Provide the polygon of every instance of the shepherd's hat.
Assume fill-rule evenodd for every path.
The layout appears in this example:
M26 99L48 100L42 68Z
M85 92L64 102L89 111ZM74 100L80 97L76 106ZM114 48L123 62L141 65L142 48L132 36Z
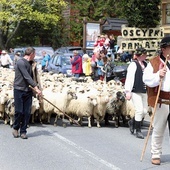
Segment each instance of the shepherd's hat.
M170 36L166 36L168 37L164 37L161 41L160 44L160 48L164 48L168 46L170 46Z

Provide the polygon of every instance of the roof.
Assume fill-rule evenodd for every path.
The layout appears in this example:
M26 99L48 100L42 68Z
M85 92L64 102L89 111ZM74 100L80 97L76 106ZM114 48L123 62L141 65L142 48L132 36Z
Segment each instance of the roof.
M115 18L106 18L106 21L105 19L102 26L102 30L105 31L112 30L116 30L121 31L121 26L125 24L128 24L127 20L123 19Z

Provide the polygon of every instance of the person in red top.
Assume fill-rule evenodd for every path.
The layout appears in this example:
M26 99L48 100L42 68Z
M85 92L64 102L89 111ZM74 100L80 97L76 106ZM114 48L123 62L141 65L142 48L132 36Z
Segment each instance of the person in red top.
M72 65L72 72L74 75L74 77L78 78L81 76L79 75L83 73L82 64L82 58L78 53L78 51L74 50L73 53L73 58L71 55L70 58L71 56L70 60Z

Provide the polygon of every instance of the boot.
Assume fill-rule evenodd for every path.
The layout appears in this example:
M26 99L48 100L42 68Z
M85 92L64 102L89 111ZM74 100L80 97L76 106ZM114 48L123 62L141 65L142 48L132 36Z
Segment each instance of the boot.
M141 121L135 121L136 131L136 137L142 139L144 139L144 137L141 131Z
M134 132L135 126L135 122L134 118L130 120L129 119L128 123L131 134L135 133Z

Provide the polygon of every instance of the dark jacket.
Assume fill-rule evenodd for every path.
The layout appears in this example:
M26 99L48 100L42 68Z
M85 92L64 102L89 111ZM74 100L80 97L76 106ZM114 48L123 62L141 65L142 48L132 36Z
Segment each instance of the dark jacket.
M33 79L33 75L32 66L33 62L30 62L25 59L26 58L22 58L18 60L15 66L15 74L14 85L14 89L25 91L31 91L31 88L30 90L29 85L32 85L30 86L35 87L37 85L34 81Z

